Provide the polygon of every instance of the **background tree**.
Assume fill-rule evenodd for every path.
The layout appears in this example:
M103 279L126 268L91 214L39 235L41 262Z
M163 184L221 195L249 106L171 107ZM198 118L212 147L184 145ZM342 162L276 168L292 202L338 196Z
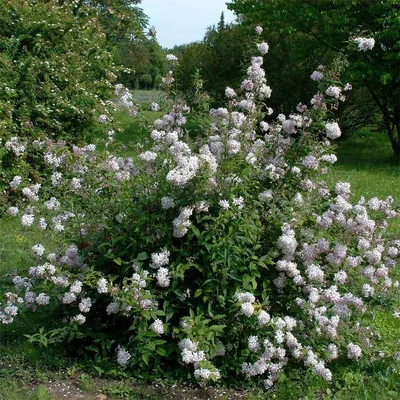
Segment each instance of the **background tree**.
M186 45L176 46L170 51L178 57L179 63L176 73L176 77L179 89L182 92L190 93L193 88L193 76L197 69L202 73L204 71L206 54L206 47L204 43L200 42L195 42Z
M204 81L204 90L208 92L214 99L215 103L224 96L224 91L227 86L238 86L245 73L245 66L244 62L248 61L249 55L246 57L251 40L247 28L236 24L227 24L221 31L218 27L213 26L208 29L202 42L190 44L181 49L180 64L177 73L177 79L179 87L183 91L190 90L193 74L199 69L201 77ZM179 58L179 52L174 52Z
M40 156L45 144L52 140L57 141L67 141L69 145L82 143L100 134L102 130L110 128L98 123L99 115L104 114L111 120L111 115L108 111L108 105L114 94L112 82L116 81L118 70L114 64L109 44L102 25L97 17L99 11L84 4L77 4L71 1L0 0L0 190L0 204L4 199L4 190L12 177L18 175L33 182L39 182L43 171L43 160ZM6 145L10 140L18 143L22 152L8 151Z
M356 94L360 100L354 103L361 107L368 103L375 106L379 111L380 117L379 123L387 133L396 159L400 162L400 102L399 93L400 71L399 59L400 37L399 3L393 0L381 1L376 0L368 1L323 0L317 1L294 0L289 2L282 0L267 1L263 0L232 0L228 7L241 16L244 23L251 25L261 25L267 33L280 32L290 38L305 37L305 47L300 47L290 46L290 54L293 50L307 56L306 47L312 50L322 62L328 61L339 55L344 56L348 62L347 68L343 71L343 78L352 83L353 87L364 90ZM377 43L370 52L358 51L354 42L352 49L343 54L344 47L357 37L373 37ZM358 115L366 112L360 111Z
M204 88L214 99L215 104L221 101L227 86L238 88L246 72L246 63L251 56L249 50L255 38L254 26L243 22L239 24L230 24L221 29L214 26L209 28L202 42L189 45L179 48L173 49L173 53L177 55L180 60L180 66L177 74L179 86L184 91L190 90L193 74L198 68L204 81ZM316 90L315 85L309 78L310 72L321 62L321 58L305 35L290 35L286 32L281 32L275 29L267 34L270 52L266 59L267 63L266 70L269 84L274 91L274 95L269 101L269 105L280 112L288 114L294 111L299 101L307 102ZM328 58L328 53L323 58Z
M94 110L104 111L104 102L111 97L112 90L110 81L116 78L112 57L108 51L106 37L102 27L94 17L93 10L83 5L75 14L75 4L68 2L60 6L56 1L42 2L31 0L0 0L0 74L2 78L0 85L0 110L2 122L0 126L0 137L14 135L19 136L61 138L77 141L93 130L97 116Z
M223 31L221 30L225 29L225 25L226 27L225 21L224 12L222 12L220 18L220 20L218 24L218 31Z
M75 12L76 12L83 7L89 7L95 10L99 16L99 20L107 36L108 41L113 44L124 39L129 35L139 36L143 36L143 30L148 26L148 17L138 5L140 4L142 0L79 0L76 5Z
M147 89L155 87L160 83L161 78L166 72L167 67L165 58L166 52L159 44L156 38L149 38L144 37L132 39L126 38L117 43L115 49L115 59L117 63L122 65L131 71L122 72L119 79L123 84L130 88L134 88Z

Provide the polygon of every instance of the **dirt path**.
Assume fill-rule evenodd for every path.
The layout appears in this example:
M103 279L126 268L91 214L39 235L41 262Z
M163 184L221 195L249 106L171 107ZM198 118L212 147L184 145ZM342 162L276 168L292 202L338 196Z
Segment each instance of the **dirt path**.
M174 385L170 387L163 387L159 385L146 385L136 386L124 384L120 382L112 382L98 379L93 381L93 391L80 390L75 381L50 381L44 385L55 400L114 400L118 399L135 400L143 400L147 399L154 400L223 400L256 399L255 395L248 397L250 393L243 391L238 391L225 389L207 388L195 388L191 387Z

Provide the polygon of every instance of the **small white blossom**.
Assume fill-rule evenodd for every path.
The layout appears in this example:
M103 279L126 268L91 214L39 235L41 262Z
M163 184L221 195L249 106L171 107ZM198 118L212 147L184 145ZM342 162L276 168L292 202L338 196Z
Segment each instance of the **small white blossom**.
M163 323L160 319L156 319L150 326L150 328L151 330L159 335L162 335L164 332L164 328Z
M108 292L108 283L106 279L104 278L102 278L98 281L97 285L97 289L99 293L103 294Z
M43 245L39 244L35 245L31 248L32 255L36 256L34 257L40 257L44 255L45 249Z
M339 125L335 122L331 123L327 123L325 126L326 132L327 137L331 139L336 139L340 137L341 135L341 131Z
M258 44L257 47L261 54L263 55L267 54L269 49L269 45L265 42L261 42L263 43Z
M130 353L124 349L125 348L119 346L117 352L117 363L122 366L126 366L128 362L131 357Z
M158 111L159 111L160 107L156 102L153 102L151 105L151 110L155 112Z
M370 50L372 50L375 44L375 39L373 38L367 38L359 37L352 40L357 44L359 50L364 52Z

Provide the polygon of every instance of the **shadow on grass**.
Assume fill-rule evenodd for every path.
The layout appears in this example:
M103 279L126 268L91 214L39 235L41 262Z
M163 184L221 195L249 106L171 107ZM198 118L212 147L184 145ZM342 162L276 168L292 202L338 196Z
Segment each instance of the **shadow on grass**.
M379 132L372 132L365 128L358 132L341 141L337 145L337 152L338 160L337 167L349 169L370 170L378 170L386 174L396 173L400 175L400 168L396 163L389 141L385 133Z

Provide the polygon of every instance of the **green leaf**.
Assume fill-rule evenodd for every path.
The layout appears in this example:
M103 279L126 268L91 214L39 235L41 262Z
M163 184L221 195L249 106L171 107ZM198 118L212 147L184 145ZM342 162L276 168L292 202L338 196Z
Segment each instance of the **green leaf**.
M156 353L162 356L166 356L166 352L164 348L163 347L159 347L156 349Z
M116 258L113 260L115 264L116 263L117 265L121 265L122 263L122 261L120 257Z
M149 355L145 353L142 354L142 359L147 366L149 363Z
M193 225L192 224L190 228L191 230L198 239L201 235L199 229Z
M92 367L96 370L100 377L104 374L104 370L100 367L98 366L94 366Z
M140 261L144 261L148 259L149 257L147 253L146 252L142 252L137 256L137 260Z
M159 340L155 340L152 342L156 345L162 345L166 343L166 340L165 340L157 339Z

